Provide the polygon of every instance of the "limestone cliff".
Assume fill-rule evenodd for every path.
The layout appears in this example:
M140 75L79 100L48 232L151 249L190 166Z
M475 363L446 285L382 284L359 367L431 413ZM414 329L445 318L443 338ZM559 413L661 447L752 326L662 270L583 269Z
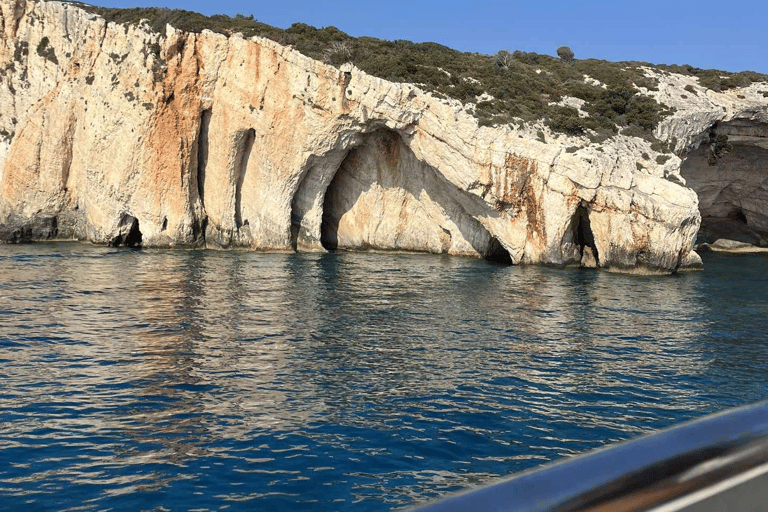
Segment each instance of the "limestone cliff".
M675 114L662 122L657 130L657 136L677 141L676 151L682 156L681 174L688 186L697 192L704 221L700 241L710 243L721 237L726 237L765 246L768 238L768 84L761 82L746 87L719 93L700 87L692 78L675 75L659 76L662 86L654 93L659 100L676 108Z
M618 135L602 144L551 133L543 126L481 127L459 102L440 99L412 85L386 82L348 65L336 69L267 39L178 31L169 26L161 36L142 26L117 26L67 3L0 0L0 136L0 239L15 241L51 238L72 238L116 245L242 247L265 251L320 251L333 248L423 251L483 257L519 263L575 264L590 262L611 270L668 272L700 262L692 248L700 223L697 194L680 177L681 158L659 159L646 140ZM677 138L680 154L691 153L714 130L738 130L740 119L765 124L765 104L756 87L747 99L730 98L725 112L714 103L705 119L698 108L682 109L656 132L665 139Z

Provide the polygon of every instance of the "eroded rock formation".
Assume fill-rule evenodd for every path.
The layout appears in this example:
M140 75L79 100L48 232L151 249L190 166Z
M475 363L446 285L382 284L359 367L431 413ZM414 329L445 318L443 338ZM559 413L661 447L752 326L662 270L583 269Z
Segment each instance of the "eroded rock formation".
M736 119L737 120L717 123L711 127L712 139L690 152L682 165L681 172L687 183L698 194L703 223L699 238L700 242L711 243L720 238L736 239L762 246L768 246L768 124ZM728 135L727 150L718 150L715 140L718 135Z
M753 84L749 87L718 93L700 87L693 79L677 75L659 76L662 85L656 95L657 99L677 108L674 115L662 122L657 131L657 136L677 141L676 151L682 158L681 175L698 196L700 211L703 219L698 242L712 244L719 239L730 239L760 246L768 246L768 99L768 84L762 83Z
M242 247L266 251L322 251L330 248L422 251L484 257L517 263L580 264L624 271L670 272L701 261L691 249L700 223L697 195L684 185L677 156L661 162L645 140L620 135L601 145L548 132L543 126L483 127L455 101L439 99L413 85L392 83L367 75L348 64L337 70L264 38L182 33L170 27L160 36L142 27L110 24L68 3L0 0L2 43L0 47L0 134L6 134L0 144L0 238L10 241L65 237L112 245ZM672 123L659 128L662 138L677 137L687 149L697 139ZM709 133L709 119L693 128ZM536 133L544 129L546 143Z
M496 240L476 218L497 213L475 195L457 190L436 170L417 159L399 134L387 130L380 130L367 136L364 143L350 152L341 164L325 193L321 234L322 245L328 249L388 249L412 251L424 251L495 258L504 258Z

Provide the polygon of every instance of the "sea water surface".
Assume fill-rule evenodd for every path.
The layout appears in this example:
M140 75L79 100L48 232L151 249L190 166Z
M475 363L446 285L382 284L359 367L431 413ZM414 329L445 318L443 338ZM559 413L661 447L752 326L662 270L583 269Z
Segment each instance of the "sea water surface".
M247 252L124 250L65 243L0 247L0 510L150 510L381 511L421 503L440 495L723 409L764 398L768 390L768 256L706 256L704 271L666 277L633 277L588 270L498 266L470 259L429 255L381 254L259 254Z

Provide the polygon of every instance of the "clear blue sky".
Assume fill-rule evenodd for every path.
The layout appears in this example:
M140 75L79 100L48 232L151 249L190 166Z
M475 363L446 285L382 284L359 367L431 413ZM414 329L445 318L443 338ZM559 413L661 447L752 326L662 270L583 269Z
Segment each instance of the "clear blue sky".
M536 1L378 0L277 0L250 2L243 0L88 0L97 5L115 7L159 6L185 9L208 14L252 14L260 21L283 28L300 21L318 27L332 25L354 36L367 35L384 39L406 39L419 42L433 41L459 50L492 54L501 49L530 51L554 55L557 47L567 44L578 58L599 58L613 61L630 60L672 64L689 64L699 67L733 71L752 70L768 74L768 4L763 0L744 0L737 2L722 0L646 0L641 2L540 0Z

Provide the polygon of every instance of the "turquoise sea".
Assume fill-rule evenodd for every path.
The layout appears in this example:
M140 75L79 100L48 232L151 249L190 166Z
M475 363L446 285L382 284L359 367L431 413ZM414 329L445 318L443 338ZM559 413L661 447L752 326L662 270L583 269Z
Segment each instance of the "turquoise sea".
M705 255L705 271L664 277L635 277L579 269L494 265L473 259L428 255L331 253L295 254L170 250L122 250L71 243L0 246L0 510L148 510L383 511L425 502L439 495L768 396L768 256Z

